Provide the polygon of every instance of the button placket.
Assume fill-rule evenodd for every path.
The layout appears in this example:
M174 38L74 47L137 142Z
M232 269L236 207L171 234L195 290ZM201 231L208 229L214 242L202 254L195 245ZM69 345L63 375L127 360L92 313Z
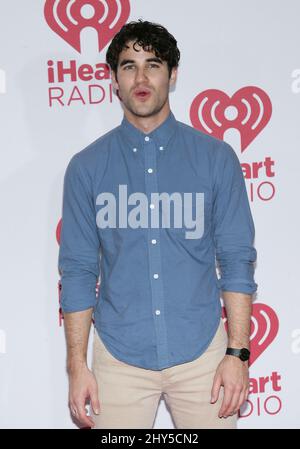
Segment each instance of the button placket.
M160 232L159 228L151 228L151 212L155 208L151 201L151 193L158 193L157 170L157 164L156 147L154 141L146 136L144 145L145 161L145 180L146 192L149 204L148 217L148 247L149 269L149 274L151 286L153 315L157 341L157 348L158 366L163 368L168 362L168 350L167 339L166 322L164 318L164 295L161 266L160 236Z
M145 164L143 146L146 143L143 137L135 138L137 139L128 139L128 141L125 135L125 140L126 140L129 146L129 150L131 154L132 158L133 161L141 167L144 168Z

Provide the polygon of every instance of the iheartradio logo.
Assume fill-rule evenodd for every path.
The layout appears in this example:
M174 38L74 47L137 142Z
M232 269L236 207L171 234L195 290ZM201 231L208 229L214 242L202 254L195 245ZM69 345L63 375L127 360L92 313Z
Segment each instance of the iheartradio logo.
M277 335L279 327L279 321L277 316L274 310L270 307L262 303L252 304L252 310L250 334L250 349L251 353L249 361L249 367L260 356L273 341ZM222 316L225 326L227 332L228 330L226 311L225 306L222 309Z
M61 217L57 225L55 235L56 233L56 239L58 244L60 245L60 239L61 231L62 223L62 219Z
M193 127L215 137L223 140L225 131L231 128L235 128L240 132L241 140L241 152L243 152L268 123L272 113L272 105L269 96L260 88L253 86L249 86L240 89L230 98L227 94L220 90L214 89L205 90L195 97L190 108L190 119Z
M109 42L127 21L130 13L130 4L128 0L46 0L44 8L44 14L46 21L50 28L77 51L81 53L80 33L85 27L90 27L96 30L98 37L98 48L100 53Z

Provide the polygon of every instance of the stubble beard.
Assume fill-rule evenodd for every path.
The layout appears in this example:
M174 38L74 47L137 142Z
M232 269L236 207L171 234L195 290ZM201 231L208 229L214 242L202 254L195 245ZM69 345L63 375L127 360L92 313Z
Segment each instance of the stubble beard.
M159 97L158 100L154 105L146 107L143 112L143 108L141 106L140 108L135 105L133 101L127 100L123 101L124 106L134 115L137 117L150 117L155 115L159 113L163 108L167 101L168 97L168 95L167 94L161 102Z

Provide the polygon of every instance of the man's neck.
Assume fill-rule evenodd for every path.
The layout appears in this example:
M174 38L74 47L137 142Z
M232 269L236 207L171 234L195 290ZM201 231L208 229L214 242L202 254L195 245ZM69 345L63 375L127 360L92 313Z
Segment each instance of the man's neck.
M168 104L168 107L164 108L156 114L152 116L146 117L139 117L131 113L130 111L126 110L124 112L126 119L133 125L145 134L149 134L151 132L159 126L166 120L170 113L170 108Z

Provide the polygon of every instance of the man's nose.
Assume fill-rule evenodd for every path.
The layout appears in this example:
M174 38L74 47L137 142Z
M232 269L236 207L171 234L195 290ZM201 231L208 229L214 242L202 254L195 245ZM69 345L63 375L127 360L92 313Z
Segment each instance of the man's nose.
M141 83L139 82L143 82L148 79L147 78L146 74L145 69L141 67L142 68L138 68L136 72L136 82Z

